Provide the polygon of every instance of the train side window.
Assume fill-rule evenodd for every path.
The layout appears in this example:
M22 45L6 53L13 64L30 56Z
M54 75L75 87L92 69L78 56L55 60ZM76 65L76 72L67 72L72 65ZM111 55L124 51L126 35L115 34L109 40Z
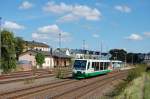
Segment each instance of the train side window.
M100 70L99 69L99 62L96 62L96 71Z
M100 65L100 70L103 70L103 62L101 62Z
M108 62L105 62L104 67L104 69L107 69L108 65Z
M95 65L93 61L92 63L92 67L93 69Z
M106 63L104 61L103 66L103 70L105 70L105 65Z
M88 70L90 66L90 62L88 62L88 66L87 68Z

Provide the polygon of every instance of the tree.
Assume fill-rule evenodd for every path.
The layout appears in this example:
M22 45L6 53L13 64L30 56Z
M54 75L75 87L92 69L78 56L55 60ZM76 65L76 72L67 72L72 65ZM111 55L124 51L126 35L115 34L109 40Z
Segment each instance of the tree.
M4 71L2 72L7 73L11 71L11 70L16 68L16 58L15 45L15 41L13 33L10 32L6 30L4 30L0 32L1 36L1 67L0 68Z
M140 53L128 53L127 56L127 62L130 63L134 63L132 64L136 63L140 63L145 59L140 58L138 54Z
M43 60L45 60L45 56L41 53L37 53L35 57L36 61L36 64L39 65L40 68L42 68L42 64L46 61Z
M16 53L16 57L18 61L18 59L19 55L23 52L25 41L20 37L16 37L15 39L16 43L16 48L15 46Z
M110 59L115 60L113 59L118 60L125 61L125 59L127 52L125 50L121 49L112 49L108 52L112 55Z

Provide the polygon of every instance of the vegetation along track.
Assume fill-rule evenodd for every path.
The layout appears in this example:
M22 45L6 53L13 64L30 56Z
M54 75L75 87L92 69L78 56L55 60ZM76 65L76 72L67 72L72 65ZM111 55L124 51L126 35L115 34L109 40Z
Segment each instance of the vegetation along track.
M68 85L72 83L84 81L89 80L95 79L96 78L92 78L90 79L77 80L67 79L65 80L52 83L44 84L46 85L35 86L30 88L22 89L11 92L4 93L0 94L1 97L3 97L3 99L6 98L12 98L10 99L18 98L30 95L35 93L44 91L50 89L55 88L59 88L61 86ZM73 89L72 89L69 91L67 91L63 90L66 91L62 93L54 96L52 97L55 98L61 96L63 96L65 94L70 92L70 91L74 91L78 89L78 88L81 89L85 87L90 85L84 85L86 86L81 86L81 88L80 87ZM103 77L103 79L97 81L95 82L99 82L105 80L109 78L114 77L120 73L115 73L115 72L111 74L108 75L114 75L110 77L107 77L100 76L101 78ZM126 73L126 71L122 71L124 72L119 72L122 73ZM94 81L93 84L95 83Z

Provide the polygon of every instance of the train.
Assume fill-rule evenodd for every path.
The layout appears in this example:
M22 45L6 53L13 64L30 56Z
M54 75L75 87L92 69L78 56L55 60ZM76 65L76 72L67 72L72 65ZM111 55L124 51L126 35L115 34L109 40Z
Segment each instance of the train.
M113 68L114 68L116 63L121 64L121 61L118 61L104 60L88 59L75 59L72 72L72 76L75 78L83 79L81 78L87 78L100 75L110 73L108 72L112 72Z

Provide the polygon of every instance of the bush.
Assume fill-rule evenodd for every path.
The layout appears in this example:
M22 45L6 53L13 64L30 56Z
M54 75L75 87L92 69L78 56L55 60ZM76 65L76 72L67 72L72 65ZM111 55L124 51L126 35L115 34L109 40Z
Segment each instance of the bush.
M35 79L36 78L27 78L24 80L24 84L29 84L34 83Z
M59 68L56 70L56 76L57 78L61 78L62 79L66 77L67 73L67 71L65 69Z
M132 69L129 71L126 79L118 84L119 85L115 86L115 88L112 92L108 93L109 98L110 97L113 97L118 95L122 92L123 92L130 82L134 80L136 78L142 75L143 73L143 71L144 73L146 69L146 65L142 64L141 65L137 65L136 68Z
M146 69L146 65L142 64L143 65L137 65L137 67L129 71L128 75L126 79L127 82L131 82L132 80L140 76L141 76L142 73L145 72Z

